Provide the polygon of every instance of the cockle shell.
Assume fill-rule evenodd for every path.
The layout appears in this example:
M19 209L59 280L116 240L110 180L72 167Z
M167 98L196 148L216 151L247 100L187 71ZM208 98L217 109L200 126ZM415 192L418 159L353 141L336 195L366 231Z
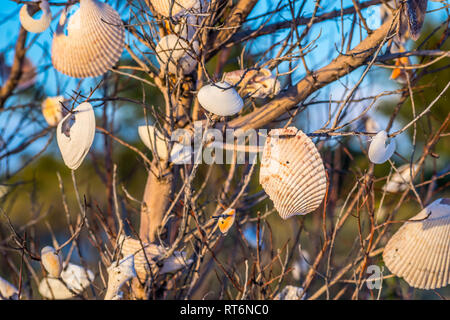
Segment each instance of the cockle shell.
M170 73L177 74L180 67L183 73L184 74L189 74L194 70L197 64L196 56L198 52L198 42L194 41L192 44L192 49L188 42L174 34L169 34L160 40L155 49L158 62L162 71L164 72L168 71Z
M57 125L61 120L63 116L63 112L61 104L64 100L64 96L58 96L54 97L48 97L43 101L41 105L42 109L42 113L45 119L50 126L57 126Z
M180 14L184 13L196 5L201 0L146 0L147 4L151 3L151 5L155 10L159 14L166 17L170 17L170 16L174 17Z
M260 182L263 188L273 202L275 207L284 220L294 215L304 215L317 209L321 203L326 193L327 183L325 171L321 157L314 144L302 131L294 127L289 127L285 129L274 129L270 131L265 143L261 162L260 177Z
M42 296L48 299L69 299L84 291L94 280L94 274L93 272L78 265L70 263L68 264L61 273L61 279L57 279L50 277L42 279L39 286L39 291Z
M383 190L387 192L394 193L406 190L409 186L411 181L411 169L410 171L411 166L408 164L404 164L396 170L399 172L394 172L391 177L389 181L383 186ZM415 175L418 167L415 163L412 168L412 172L413 176Z
M113 66L117 63L123 51L125 43L125 31L123 23L118 13L111 7L107 4L96 0L80 0L80 7L69 20L67 28L67 36L65 35L64 30L67 14L65 10L62 14L57 28L53 38L51 54L54 67L62 73L72 77L79 78L93 77L101 75L105 73Z
M165 251L163 247L152 243L143 243L142 246L140 241L129 237L124 237L122 236L119 241L119 245L122 247L121 252L124 257L131 255L134 255L134 265L137 275L141 279L145 279L150 273L150 269L153 273L157 271L154 269L158 264L159 268L159 274L171 273L186 267L192 262L192 259L186 260L186 252L175 251L172 256L169 257L162 261L158 261L164 256Z
M55 278L59 277L61 273L63 268L63 264L61 255L52 247L50 246L45 246L41 251L41 261L45 269L49 274L51 276Z
M19 292L17 288L9 282L1 277L0 278L0 300L4 300L6 299L13 300L17 300Z
M371 162L377 164L381 164L385 162L392 156L395 151L396 147L396 141L392 138L388 138L386 131L379 131L375 137L373 137L372 141L369 147L368 154L369 158Z
M429 205L402 226L387 243L383 253L383 258L386 265L393 274L404 279L412 287L423 289L434 289L446 286L450 283L450 198L443 198L435 201ZM423 221L411 222L414 220L422 220Z
M40 33L46 30L49 26L51 22L52 17L48 1L42 0L39 5L39 6L42 11L42 16L38 19L34 19L30 14L29 9L27 4L23 5L19 13L20 22L24 29L30 32L36 33Z
M64 117L59 123L57 127L57 142L64 162L70 169L75 170L80 166L88 152L93 142L95 133L95 115L91 104L86 102L76 107L73 111Z
M259 70L238 70L230 72L224 74L224 81L232 85L237 85L243 88L243 93L251 95L251 97L256 98L265 98L270 95L277 95L280 91L281 84L276 77L272 74L270 70L264 68Z
M199 103L203 108L212 113L221 116L229 116L233 115L237 113L243 108L244 104L242 99L237 92L229 83L225 82L217 82L219 83L204 85L199 91L197 95Z

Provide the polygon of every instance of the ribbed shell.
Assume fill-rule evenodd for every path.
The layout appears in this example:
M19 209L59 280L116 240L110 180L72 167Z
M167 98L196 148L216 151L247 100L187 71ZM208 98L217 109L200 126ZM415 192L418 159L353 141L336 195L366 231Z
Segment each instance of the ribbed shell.
M403 277L408 284L413 287L423 289L434 289L444 287L450 283L450 198L443 198L435 201L410 220L417 220L424 219L431 211L431 215L426 219L418 222L406 222L394 235L389 241L386 246L383 253L383 258L386 265L392 273L399 277Z
M323 200L326 190L327 184L324 166L321 157L314 144L302 131L294 127L290 127L286 129L275 129L270 131L265 143L261 162L260 177L260 182L265 191L273 202L275 207L283 219L296 215L304 215L317 209Z
M57 142L64 162L70 169L75 170L80 166L88 152L93 142L95 133L95 115L92 107L90 103L84 102L77 107L60 121L57 127Z
M229 116L233 115L237 113L243 108L244 104L242 99L234 88L232 88L230 84L226 82L217 82L219 83L204 85L199 91L197 96L200 104L203 108L212 113L221 116Z
M23 5L19 13L20 22L24 29L30 32L36 33L40 33L46 30L50 25L52 17L48 1L42 0L39 5L39 6L42 11L42 16L38 19L34 19L30 14L28 10L28 4Z
M52 62L55 68L62 73L72 77L79 78L93 77L101 75L107 72L109 68L115 65L119 59L124 48L125 30L119 15L114 9L107 4L94 0L81 0L79 9L69 20L67 28L68 35L64 35L64 26L66 22L66 11L62 14L56 31L53 38L52 49Z
M121 254L125 257L130 255L134 255L134 267L138 277L141 279L145 279L150 273L150 265L153 272L157 271L153 269L158 261L164 254L164 249L160 246L150 243L144 243L141 245L140 241L135 239L122 237L119 241L119 243L122 247ZM173 255L158 263L159 267L159 274L174 272L187 266L193 261L190 259L186 261L186 253L175 251ZM144 254L143 246L146 249Z
M264 68L259 70L237 70L230 72L224 74L224 81L229 83L232 85L237 85L243 88L243 93L249 95L254 98L265 98L270 95L277 95L280 91L280 82L276 78L271 72L270 70Z
M58 124L61 120L63 116L63 112L61 104L64 100L64 96L58 96L54 97L48 97L43 101L41 106L42 108L42 113L45 119L50 126L57 126Z
M200 0L146 0L147 4L151 3L152 6L158 14L162 15L166 17L175 16L183 13L195 6ZM172 5L172 11L170 10Z
M61 255L57 253L55 249L54 248L50 246L45 246L41 251L41 261L45 269L49 274L51 276L57 278L59 277L61 273L63 268L63 264Z
M169 34L160 40L155 49L158 62L162 71L165 72L167 71L172 74L177 74L180 67L182 70L183 74L189 74L194 70L197 64L195 57L198 50L198 42L193 42L192 46L193 50L191 48L188 42L174 34Z
M369 160L373 163L377 164L381 164L385 162L392 156L395 151L396 147L396 143L394 139L390 139L385 131L379 131L375 137L373 137L372 141L369 147L368 154Z

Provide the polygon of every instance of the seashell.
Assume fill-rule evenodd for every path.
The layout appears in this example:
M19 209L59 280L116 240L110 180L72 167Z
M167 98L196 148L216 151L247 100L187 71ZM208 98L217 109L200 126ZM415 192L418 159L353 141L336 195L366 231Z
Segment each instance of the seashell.
M60 121L57 127L57 142L64 162L70 169L75 170L80 166L88 152L93 142L95 133L95 115L91 104L86 102L81 104L77 107Z
M385 162L392 156L395 151L396 147L396 143L394 139L390 139L384 130L377 133L377 135L373 138L368 151L369 160L373 163L377 164L381 164Z
M39 7L42 11L42 16L38 19L34 19L30 13L28 5L26 4L23 5L19 13L19 16L22 27L29 32L40 33L44 31L49 27L52 20L52 16L48 2L48 1L44 0L40 0Z
M243 108L244 104L242 99L235 89L227 82L218 82L218 83L206 85L201 88L198 92L197 96L200 104L203 108L212 113L221 116L230 116L236 114Z
M327 184L326 176L324 166L321 157L314 144L302 131L294 127L289 127L285 129L274 129L270 131L265 143L261 162L260 177L260 182L263 188L273 202L282 219L286 219L296 215L304 215L317 209L321 203L325 195Z
M63 12L53 38L51 53L53 66L62 73L72 77L78 78L95 77L106 73L110 68L116 64L120 57L124 48L125 42L125 29L119 14L111 7L107 4L94 0L81 0L79 9L69 19L67 27L67 37L64 32L67 16L67 11Z
M120 300L121 298L120 288L129 280L136 277L136 272L134 268L134 255L130 255L117 262L119 263L113 262L108 269L108 281L107 292L105 296L104 300Z
M231 208L229 208L223 212L218 218L218 226L222 234L226 235L234 223L235 221L235 209Z
M289 285L288 285L279 293L278 293L274 300L304 300L307 296L303 294L304 290L303 288Z
M17 288L9 282L1 277L0 278L0 300L18 300L18 296L19 292Z
M276 95L280 92L281 88L280 83L275 76L273 76L270 70L264 68L259 70L238 70L230 72L224 74L224 81L225 81L234 86L238 85L238 86L243 88L243 93L251 95L251 97L256 98L265 98L270 95Z
M41 251L41 261L45 269L49 274L51 276L55 278L59 277L61 273L63 268L63 264L61 255L52 247L50 246L45 246Z
M61 279L56 279L51 277L47 277L41 280L39 287L39 291L42 296L48 299L55 299L59 300L72 298L84 291L95 279L93 272L75 264L68 263L61 273Z
M163 16L168 17L173 17L177 16L186 12L195 6L201 1L197 0L146 0L147 5L152 6L157 13Z
M42 109L42 113L45 119L50 126L57 126L57 125L61 120L63 116L63 113L61 104L64 100L64 96L58 96L54 97L48 97L43 101L41 105Z
M183 12L176 17L176 24L172 26L176 34L185 39L192 40L198 28L202 23L202 22L208 15L208 2L205 0L197 0L194 5L188 10ZM171 28L166 28L169 30Z
M186 267L194 261L192 259L186 260L186 253L184 252L175 251L172 256L169 257L162 261L158 261L164 256L165 251L163 247L152 243L142 243L138 240L121 236L119 242L122 246L121 252L123 256L134 255L134 265L137 276L141 279L145 279L150 274L150 270L154 274L156 271L155 267L159 265L159 274L171 273Z
M394 172L390 180L383 186L383 190L387 192L394 193L406 190L410 186L411 178L411 169L410 171L411 166L408 164L404 164L396 170L399 172ZM417 173L418 165L414 164L412 170L413 177Z
M177 74L179 69L180 67L183 73L184 74L189 74L194 70L197 64L196 56L199 50L197 41L192 42L192 49L187 41L173 34L169 34L160 40L155 49L158 62L160 65L160 69L164 72L168 71L170 73Z
M447 286L450 282L450 198L443 198L435 201L426 207L409 221L402 225L387 243L383 253L383 259L386 265L393 274L404 279L410 286L417 288L430 290ZM412 222L416 219L421 221Z

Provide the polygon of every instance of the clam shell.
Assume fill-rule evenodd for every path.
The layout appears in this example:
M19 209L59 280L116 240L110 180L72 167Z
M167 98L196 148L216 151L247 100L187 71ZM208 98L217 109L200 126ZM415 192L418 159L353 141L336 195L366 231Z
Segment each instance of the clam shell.
M16 300L18 299L18 295L19 293L17 288L9 282L1 277L0 278L0 300L7 299L12 299Z
M373 138L369 147L368 154L369 158L371 162L377 164L381 164L385 162L392 156L395 151L396 147L396 143L394 139L388 138L386 131L381 131Z
M57 126L57 125L61 120L63 116L63 113L61 104L64 100L64 96L58 96L54 97L48 97L43 101L41 105L42 109L42 113L45 119L50 126Z
M237 85L243 88L243 93L251 95L251 97L256 98L265 98L271 95L276 95L280 92L281 88L280 82L277 79L271 72L270 70L264 68L259 70L237 70L230 72L224 74L224 80L232 85Z
M294 215L304 215L317 209L321 203L325 195L327 184L325 170L321 157L314 144L302 131L294 127L289 127L286 129L275 129L270 131L265 143L261 162L260 177L260 182L263 188L273 202L275 207L284 220Z
M242 99L237 92L229 83L225 82L217 82L219 83L204 85L199 91L197 96L200 104L203 108L212 113L221 116L230 116L236 114L243 108L244 104Z
M134 255L134 265L137 276L141 279L145 279L150 273L150 269L153 273L155 272L154 268L158 262L159 270L159 274L170 273L186 267L192 262L192 259L186 260L186 252L175 251L173 255L162 261L159 261L164 255L165 251L163 247L152 243L144 243L141 245L140 241L129 237L123 237L118 241L122 247L121 253L125 257L130 255Z
M60 254L58 254L54 248L50 246L45 246L41 251L41 261L45 269L49 274L51 276L55 278L58 278L62 272L63 266L62 258Z
M77 107L60 121L57 127L57 142L63 159L66 166L75 171L80 166L88 152L93 142L95 133L95 115L92 107L90 103L84 102Z
M107 72L110 68L116 64L120 57L124 48L125 32L124 26L118 13L111 7L107 4L94 0L80 0L80 7L69 20L67 28L67 37L64 32L64 28L67 16L65 10L62 14L57 28L53 38L51 54L53 66L62 73L72 77L79 78L93 77L101 75Z
M147 4L151 3L151 5L155 10L159 14L166 17L170 17L170 16L174 17L178 15L182 14L186 12L192 8L200 2L199 0L146 0Z
M435 201L422 210L422 211L410 220L417 220L427 218L421 221L413 222L406 222L392 237L388 242L383 253L383 258L386 265L392 273L399 277L403 277L406 282L412 287L429 290L444 287L450 283L450 198L443 198ZM430 217L426 218L427 216L431 211Z
M174 34L169 34L160 40L155 49L158 62L162 71L164 72L168 71L170 73L177 74L180 67L183 73L184 74L189 74L194 70L197 64L196 56L198 51L198 42L194 41L192 44L192 49L188 42Z
M160 159L167 160L169 156L168 149L169 144L169 140L156 128L152 125L144 125L138 127L138 132L139 136L142 141L147 147L151 151L156 153Z
M398 168L396 172L393 173L390 180L383 186L383 190L387 192L394 193L406 190L409 186L411 179L411 169L410 171L411 166L409 164L405 164ZM414 176L416 172L418 167L415 163L412 170Z
M19 13L19 17L22 27L29 32L40 33L46 30L50 25L52 17L48 1L42 0L39 5L39 6L42 11L42 16L38 19L34 19L30 14L28 10L28 4L23 5Z

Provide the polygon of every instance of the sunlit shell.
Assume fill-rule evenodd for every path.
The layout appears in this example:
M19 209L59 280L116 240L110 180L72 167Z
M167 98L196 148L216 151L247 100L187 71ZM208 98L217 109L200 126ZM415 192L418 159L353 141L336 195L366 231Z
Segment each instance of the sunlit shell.
M146 0L147 4L151 3L151 5L155 10L159 14L165 16L165 17L176 16L183 13L187 11L196 5L201 0Z
M190 44L185 40L173 34L169 34L160 40L155 49L157 59L161 69L164 73L167 71L173 74L177 74L180 67L183 74L189 74L194 70L197 64L196 56L198 51L198 42L194 41L191 48Z
M173 255L162 261L159 261L164 255L165 251L163 247L152 243L142 243L138 240L127 237L120 237L119 244L122 249L121 253L125 257L130 255L134 255L134 265L136 273L140 279L145 279L150 273L150 271L155 272L156 263L158 262L159 270L159 274L171 273L186 267L193 261L191 259L187 260L185 252L174 251Z
M278 293L274 300L303 300L307 297L302 293L304 292L303 288L289 285L288 285L279 293Z
M224 81L232 85L237 85L243 88L243 93L249 95L254 98L266 98L267 96L276 95L280 92L280 83L277 78L273 75L270 70L264 68L259 70L238 70L230 72L224 74Z
M43 101L41 105L42 109L42 113L45 119L50 126L57 126L57 125L61 120L63 116L63 109L61 105L61 104L64 100L64 96L57 96L55 97L48 97Z
M443 198L435 201L425 208L410 220L423 220L415 222L406 222L394 235L389 241L386 246L383 253L383 258L386 265L393 274L404 279L412 287L429 290L439 288L446 286L450 283L450 198Z
M27 4L23 5L19 13L20 22L24 29L30 32L36 33L40 33L46 30L49 26L51 22L52 17L48 1L42 0L39 5L39 6L42 11L42 16L38 19L34 19L30 14L29 9Z
M202 25L202 21L208 16L208 0L196 0L194 5L188 10L182 12L174 19L176 23L173 27L174 31L180 36L190 41L194 36L198 28Z
M409 164L405 164L397 169L397 171L393 173L389 181L383 186L383 190L387 192L394 193L403 191L409 188L411 180L411 169L410 171L411 166ZM413 176L415 176L418 165L413 165L412 172Z
M80 166L88 152L93 142L95 133L95 115L91 104L86 102L81 104L77 107L60 121L57 127L57 142L64 162L70 169L75 170Z
M134 255L129 255L117 262L113 262L108 269L108 281L107 292L104 299L107 300L116 300L121 299L120 287L132 278L136 277L136 272L134 268Z
M45 269L49 274L51 276L57 278L59 277L61 273L63 268L63 264L61 255L58 253L56 251L53 247L49 246L45 246L41 251L41 261Z
M203 108L212 113L221 116L229 116L233 115L237 113L243 108L244 104L242 99L237 92L229 83L225 82L217 82L219 83L204 85L199 91L197 96L200 104Z
M286 129L275 129L270 131L265 143L261 162L260 177L260 182L265 191L273 202L275 207L284 220L294 215L304 215L317 209L321 203L326 193L327 183L325 169L320 155L311 139L306 136L302 131L294 127L289 127Z
M151 125L146 126L144 125L138 127L138 133L140 138L147 148L153 152L157 152L156 153L160 159L167 160L169 155L168 151L169 143L169 139L164 136L155 126Z
M235 215L236 211L232 208L229 208L223 212L218 219L218 224L219 228L222 233L223 234L227 234L227 233L233 225L235 221Z
M373 137L372 141L369 147L368 154L369 158L372 163L379 164L386 162L393 154L396 148L396 141L392 138L388 138L386 131L379 131L375 137Z
M116 64L120 57L124 48L125 32L124 26L118 13L111 7L107 4L94 0L80 0L80 7L69 20L67 28L67 37L64 32L64 27L66 23L67 13L65 10L62 14L57 28L53 38L52 49L52 62L55 68L62 73L72 77L79 78L93 77L101 75L107 72L110 68Z
M0 278L0 300L6 299L17 300L19 292L17 288L9 282L1 277Z

